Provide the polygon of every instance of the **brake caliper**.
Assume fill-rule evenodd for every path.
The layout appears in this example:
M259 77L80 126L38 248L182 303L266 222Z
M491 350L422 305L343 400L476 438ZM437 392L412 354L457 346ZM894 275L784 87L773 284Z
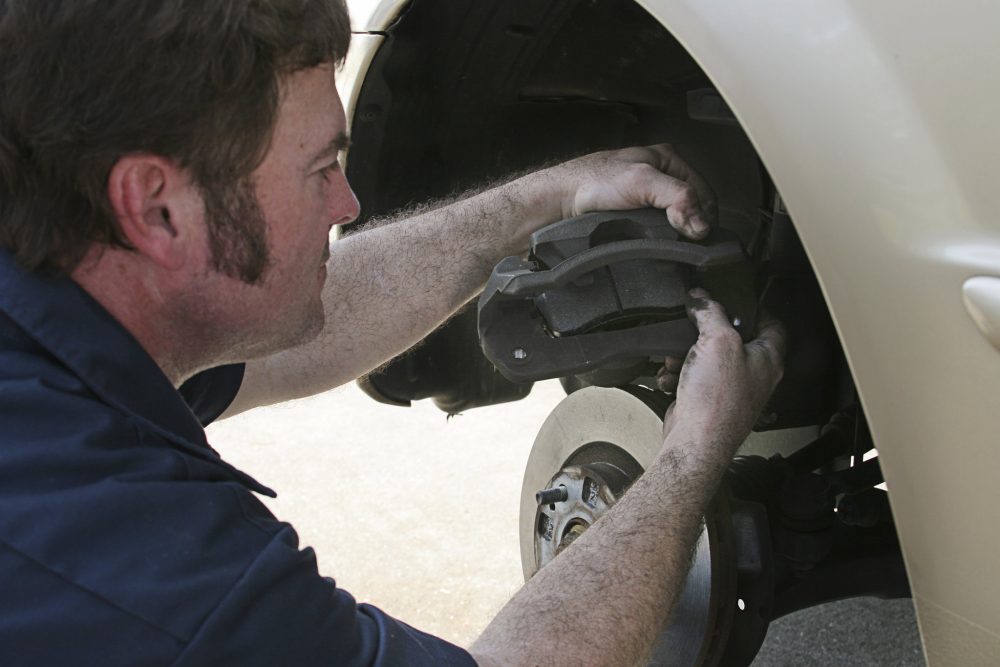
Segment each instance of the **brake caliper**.
M755 271L736 234L715 228L706 240L695 242L681 239L660 210L640 209L631 211L591 213L556 223L533 234L528 258L507 257L497 265L479 301L479 336L485 354L507 379L518 382L575 376L584 384L615 387L654 372L665 356L684 357L697 338L697 331L686 315L692 287L703 287L724 306L745 341L755 334L757 306Z

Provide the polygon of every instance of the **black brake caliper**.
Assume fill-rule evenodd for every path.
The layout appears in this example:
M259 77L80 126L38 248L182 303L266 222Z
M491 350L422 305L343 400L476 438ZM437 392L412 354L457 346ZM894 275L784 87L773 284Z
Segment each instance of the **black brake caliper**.
M518 383L574 375L586 384L615 387L652 373L665 356L683 357L697 339L697 331L684 312L690 302L689 289L703 286L726 310L745 341L756 333L757 299L754 267L735 233L716 228L705 241L695 242L681 239L660 210L642 209L629 211L591 213L559 222L533 234L528 258L509 257L498 263L478 303L478 328L483 351L505 377Z

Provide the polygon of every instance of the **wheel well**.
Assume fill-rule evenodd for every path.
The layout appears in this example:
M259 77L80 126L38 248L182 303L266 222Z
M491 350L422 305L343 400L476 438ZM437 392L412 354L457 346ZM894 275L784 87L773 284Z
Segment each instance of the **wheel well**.
M657 20L631 0L505 0L468 2L413 0L388 30L361 89L352 126L353 146L347 174L361 201L363 213L359 223L429 199L446 197L535 167L593 151L662 142L670 143L711 184L718 198L720 223L749 244L766 224L771 232L772 250L787 264L782 278L768 287L765 306L785 323L793 338L785 376L772 404L770 429L820 423L855 398L853 384L821 292L789 219L783 234L774 233L776 216L787 217L769 177L748 138L707 77L682 46ZM404 405L413 399L431 397L450 412L524 397L528 389L508 384L482 356L476 344L475 313L467 310L438 332L422 348L361 383L375 398Z
M771 618L843 595L908 595L906 578L886 496L869 488L877 479L869 479L839 500L838 514L826 483L871 472L874 464L855 465L872 446L849 369L816 278L777 190L744 131L695 61L660 23L631 0L413 0L388 32L360 92L352 127L353 146L347 174L363 205L361 223L404 207L490 183L528 169L597 150L669 142L711 185L718 196L720 225L738 234L745 244L763 248L762 305L785 324L790 336L784 376L755 430L780 432L754 434L745 450L728 475L742 537L746 562L769 563L752 576L742 572L728 593L754 610L717 637L716 648L753 658ZM531 387L507 382L478 347L475 309L469 307L417 348L360 383L376 399L397 404L430 397L448 413L525 397ZM535 493L558 471L545 469L522 494L522 557L533 552L537 522ZM566 464L612 463L624 470L621 460L608 460L608 447L581 447ZM808 517L821 527L784 524L817 497L823 500ZM656 393L629 386L631 395ZM549 461L550 450L537 460Z
M393 211L421 199L441 197L528 169L592 151L646 143L671 142L714 186L722 203L733 216L758 207L765 197L754 150L734 119L721 108L712 122L692 119L690 92L710 88L711 82L672 35L632 0L556 0L544 4L526 0L454 3L437 0L413 0L389 30L385 42L374 59L362 89L352 127L354 146L349 175L363 205L363 220Z

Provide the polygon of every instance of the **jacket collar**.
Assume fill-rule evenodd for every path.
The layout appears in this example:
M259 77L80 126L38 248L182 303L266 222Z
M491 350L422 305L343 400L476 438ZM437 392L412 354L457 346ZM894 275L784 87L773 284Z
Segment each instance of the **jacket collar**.
M8 252L0 247L0 308L29 335L84 382L102 401L131 416L170 441L193 454L223 467L236 479L253 490L274 497L274 492L224 461L208 444L203 427L159 367L138 342L116 319L69 277L49 278L23 270Z

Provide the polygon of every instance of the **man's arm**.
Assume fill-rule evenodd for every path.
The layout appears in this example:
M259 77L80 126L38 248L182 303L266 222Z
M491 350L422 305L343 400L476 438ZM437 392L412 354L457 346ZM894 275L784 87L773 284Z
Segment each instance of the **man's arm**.
M634 665L647 659L684 581L705 509L737 447L749 433L759 411L781 377L784 336L778 323L763 322L759 338L744 346L719 304L700 298L692 312L701 333L681 372L677 401L665 423L665 447L623 498L569 547L536 574L499 613L470 650L482 667L517 665Z
M532 232L554 221L595 210L621 210L645 207L664 208L668 219L680 232L694 239L706 235L716 207L711 190L667 145L597 153L531 174L461 201L396 222L372 227L332 244L324 297L326 324L318 338L308 344L248 363L242 387L226 416L259 406L314 394L355 379L416 344L480 292L493 267L503 257L525 252Z

